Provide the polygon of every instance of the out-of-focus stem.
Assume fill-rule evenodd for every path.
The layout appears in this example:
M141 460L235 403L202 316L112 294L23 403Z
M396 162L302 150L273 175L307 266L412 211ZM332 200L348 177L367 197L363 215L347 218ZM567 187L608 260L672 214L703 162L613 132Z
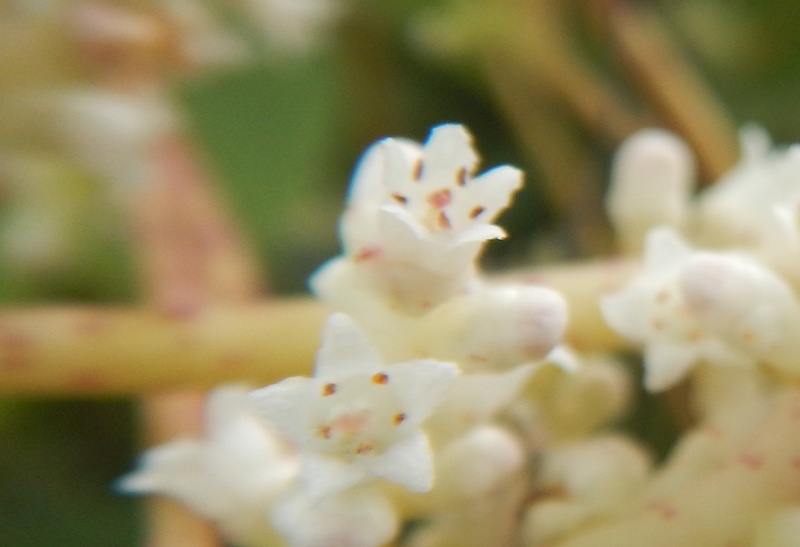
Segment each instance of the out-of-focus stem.
M288 376L309 373L319 341L319 331L328 310L318 302L307 299L289 299L249 305L210 305L190 316L170 317L157 310L100 308L29 308L0 311L0 393L9 394L65 395L86 394L121 395L156 393L174 389L207 388L225 381L237 380L262 385Z
M496 39L492 50L507 55L518 71L531 80L537 80L564 104L568 105L585 127L602 139L617 143L642 126L644 118L623 100L609 79L596 70L582 54L574 38L575 33L568 23L563 3L552 0L510 0L511 8L507 25Z
M206 176L185 139L177 135L165 138L156 149L152 160L156 175L132 206L133 219L136 223L135 240L141 267L143 284L153 306L166 316L182 316L196 313L210 303L241 304L254 298L258 288L258 275L239 233L217 199L212 195ZM202 415L205 395L202 390L192 391L188 390L147 396L142 405L143 427L148 445L159 444L180 437L199 434L203 430ZM219 543L217 535L207 523L173 500L157 498L149 501L148 547L183 545L197 547L216 547ZM228 356L223 361L236 358Z
M330 310L311 298L292 299L274 299L264 303L232 305L211 304L188 316L168 316L156 310L99 308L51 308L8 310L0 312L0 394L111 395L156 393L172 389L207 388L225 381L243 381L262 386L288 376L309 374L323 321ZM567 341L582 350L610 350L625 347L625 342L604 325L596 304L598 296L617 289L629 279L637 265L633 260L611 260L538 268L505 274L495 280L540 284L559 290L567 300L570 314Z
M600 185L602 174L590 156L554 109L553 100L548 101L537 84L520 77L515 65L502 55L494 55L486 60L486 73L500 106L507 114L526 151L542 172L545 190L558 218L565 219L581 251L590 255L605 255L611 248L611 232L601 208Z
M201 422L203 398L197 396L196 392L189 391L149 395L141 408L141 426L146 438L143 440L150 446L173 440L177 435L188 436L201 434ZM203 520L173 499L161 497L154 497L147 502L148 534L147 547L213 547L218 545L217 536L212 524Z
M646 94L659 109L670 124L687 139L698 156L702 172L708 180L714 180L732 166L739 157L735 125L732 120L691 62L684 56L670 36L663 24L652 10L619 2L610 2L610 8L607 12L608 23L622 57Z

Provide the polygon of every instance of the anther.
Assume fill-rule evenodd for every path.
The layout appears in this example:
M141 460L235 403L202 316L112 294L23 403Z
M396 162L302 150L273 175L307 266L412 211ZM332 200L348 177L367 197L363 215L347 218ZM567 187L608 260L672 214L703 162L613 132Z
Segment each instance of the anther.
M371 378L372 383L377 384L387 384L389 380L388 376L384 373L375 373Z

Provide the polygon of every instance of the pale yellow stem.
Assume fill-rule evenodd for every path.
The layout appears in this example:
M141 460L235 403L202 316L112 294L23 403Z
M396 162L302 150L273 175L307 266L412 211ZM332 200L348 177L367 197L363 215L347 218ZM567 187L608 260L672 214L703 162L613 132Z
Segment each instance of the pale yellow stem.
M278 300L252 305L209 306L193 315L185 317L169 317L157 310L101 308L28 308L0 312L0 394L66 395L85 394L121 395L156 393L172 389L207 388L222 382L237 380L263 385L287 376L310 373L322 323L328 311L315 300Z
M76 395L83 394L114 395L154 393L172 389L205 388L227 381L246 381L258 387L289 376L310 374L322 322L330 310L317 301L306 297L240 305L210 305L188 316L168 316L157 310L106 308L30 308L0 312L0 394ZM566 297L570 314L567 341L582 350L610 350L625 347L625 342L605 326L597 308L597 297L618 288L628 280L638 265L634 261L612 260L546 267L520 271L493 278L497 280L539 284L554 288Z
M194 314L209 304L240 305L253 299L258 291L258 274L240 234L211 190L198 159L184 138L177 135L163 139L151 158L156 174L137 199L131 201L131 212L136 225L134 232L142 279L150 303L164 315L181 317ZM206 398L203 390L187 390L148 396L142 402L143 428L148 445L160 444L181 437L201 435L203 430L202 409ZM149 524L147 542L148 547L183 545L198 547L216 547L221 543L210 524L174 501L156 498L148 503ZM222 355L223 367L237 356ZM179 387L192 387L190 382Z

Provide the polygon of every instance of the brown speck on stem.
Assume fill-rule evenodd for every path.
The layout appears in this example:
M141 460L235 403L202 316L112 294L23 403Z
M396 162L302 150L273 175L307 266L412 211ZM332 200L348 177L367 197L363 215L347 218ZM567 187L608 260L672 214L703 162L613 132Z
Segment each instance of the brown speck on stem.
M746 467L754 470L759 469L763 466L764 462L763 457L753 453L746 452L741 454L738 459L739 463L740 463Z
M676 507L672 505L665 502L655 502L650 504L649 508L657 513L659 517L665 520L671 520L677 517L678 511Z

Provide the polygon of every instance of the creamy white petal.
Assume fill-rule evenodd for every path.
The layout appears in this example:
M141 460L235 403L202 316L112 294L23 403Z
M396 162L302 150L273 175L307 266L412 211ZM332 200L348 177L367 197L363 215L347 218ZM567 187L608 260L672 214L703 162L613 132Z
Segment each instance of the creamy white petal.
M318 390L319 382L312 379L300 377L290 377L271 385L252 391L248 396L254 413L264 418L284 436L301 445L307 442L311 434L307 429L306 420L306 411L311 399Z
M644 263L645 271L652 274L657 274L678 265L684 259L691 254L692 250L675 231L669 228L663 227L651 230L645 235L644 256Z
M362 466L318 453L305 451L300 454L301 466L300 480L306 489L310 497L318 500L335 494L366 480L370 477L368 470Z
M364 458L364 464L373 474L387 479L402 486L411 492L427 492L431 487L433 482L432 459L431 451L426 437L420 432L413 435L393 445L380 456Z
M455 364L428 359L395 364L387 367L387 371L395 388L402 410L406 412L408 423L420 424L433 410L441 401L458 376L459 371Z
M691 368L696 362L698 358L697 348L692 345L656 341L648 344L644 351L644 387L651 391L661 391L669 388L683 379Z
M648 288L644 282L634 282L631 286L627 287L616 293L601 297L599 301L600 312L607 325L620 334L636 342L642 343L647 339L649 331L647 326L648 310Z
M369 374L375 372L380 368L381 360L378 354L369 345L367 339L349 317L340 313L333 313L326 320L322 330L322 343L317 353L314 369L315 378L325 381L334 381L338 379L358 374Z
M422 177L426 182L433 177L455 175L460 167L466 168L467 173L472 173L479 159L472 146L472 137L461 124L443 124L433 128L424 145L424 161Z

